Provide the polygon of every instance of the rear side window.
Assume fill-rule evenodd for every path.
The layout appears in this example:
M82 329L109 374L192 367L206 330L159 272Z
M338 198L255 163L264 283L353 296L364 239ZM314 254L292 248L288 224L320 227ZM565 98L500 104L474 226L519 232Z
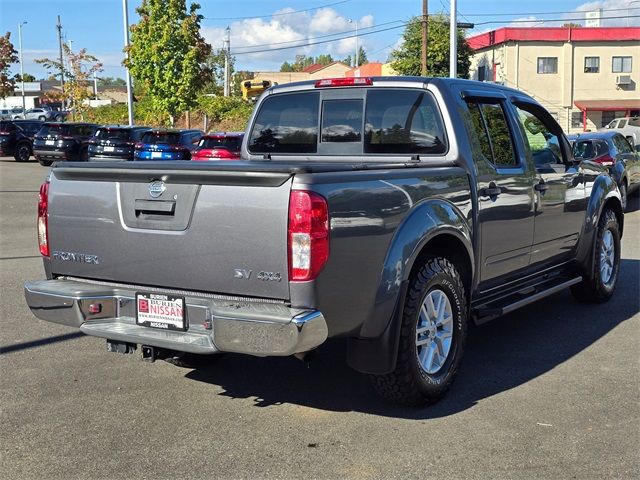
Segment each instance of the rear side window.
M319 104L319 92L304 92L269 96L263 103L257 115L248 143L248 150L253 153L317 153Z
M619 152L624 154L633 153L633 150L630 145L626 138L621 135L615 135L612 139L613 142Z
M180 133L176 132L146 132L142 137L142 143L153 144L175 144L180 143Z
M485 103L474 100L468 100L467 103L471 117L472 123L476 136L476 140L479 144L482 153L486 159L498 167L513 167L517 166L517 160L514 151L513 142L510 133L503 107L500 103Z
M410 90L372 89L367 92L367 101L365 117L365 130L364 153L404 154L409 153L441 154L445 153L447 149L442 121L433 99L428 92L417 90Z
M17 127L13 124L4 122L0 122L0 132L11 133L16 131Z

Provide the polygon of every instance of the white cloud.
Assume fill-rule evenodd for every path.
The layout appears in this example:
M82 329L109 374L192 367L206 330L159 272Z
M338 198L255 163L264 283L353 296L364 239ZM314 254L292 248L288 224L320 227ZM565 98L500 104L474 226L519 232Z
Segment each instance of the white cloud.
M283 61L293 61L296 55L309 55L330 54L335 58L342 58L355 52L356 38L347 38L334 42L308 45L320 41L329 40L333 37L321 38L313 38L326 35L346 33L335 37L345 36L351 31L355 35L355 20L360 30L374 25L373 15L367 15L350 22L348 17L343 16L331 8L322 8L312 12L301 12L288 15L275 16L265 19L259 18L247 19L230 24L230 38L232 54L236 56L236 68L257 70L264 69L277 69ZM215 49L222 48L226 28L212 27L202 27L202 35ZM371 42L365 37L358 36L358 44L367 48ZM285 13L295 11L289 7L273 13ZM297 48L277 50L278 48L299 44ZM288 44L282 42L293 42ZM253 53L242 53L256 51Z
M514 19L511 23L506 26L508 27L537 27L544 26L544 23L538 17L534 16L528 16L526 17L522 17Z

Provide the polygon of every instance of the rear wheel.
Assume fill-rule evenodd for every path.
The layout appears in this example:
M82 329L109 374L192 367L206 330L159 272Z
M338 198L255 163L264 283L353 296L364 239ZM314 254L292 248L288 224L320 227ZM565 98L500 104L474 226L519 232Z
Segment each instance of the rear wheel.
M51 166L53 162L48 160L44 160L40 159L39 162L42 166L48 167Z
M628 189L626 181L623 181L622 185L619 187L621 198L622 207L623 213L626 209L627 205L627 191Z
M374 388L384 397L397 403L414 406L433 403L443 397L450 387L456 374L464 349L467 331L467 313L464 287L460 276L455 267L449 260L439 257L429 258L413 278L408 291L403 314L396 366L393 372L383 375L372 376Z
M27 162L31 155L31 148L29 144L24 142L17 145L14 155L15 160L19 162Z
M590 278L586 278L581 282L571 287L572 294L579 301L587 303L604 303L613 295L618 276L620 259L620 236L618 220L613 211L608 209L603 212L599 221L596 235L595 254L593 261L593 271Z
M46 117L44 116L40 116L39 115L38 120L42 121L46 121Z

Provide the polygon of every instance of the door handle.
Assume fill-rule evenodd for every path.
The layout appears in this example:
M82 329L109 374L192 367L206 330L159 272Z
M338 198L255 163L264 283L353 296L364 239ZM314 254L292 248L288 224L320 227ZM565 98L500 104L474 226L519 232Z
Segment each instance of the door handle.
M496 186L495 182L491 182L488 187L484 188L480 190L480 195L483 196L495 197L499 195L502 191L500 187Z
M545 192L547 191L549 187L548 186L545 182L541 182L537 184L534 187L535 190L541 192Z
M135 213L137 218L141 215L159 215L174 216L175 213L176 201L165 201L151 200L135 199Z

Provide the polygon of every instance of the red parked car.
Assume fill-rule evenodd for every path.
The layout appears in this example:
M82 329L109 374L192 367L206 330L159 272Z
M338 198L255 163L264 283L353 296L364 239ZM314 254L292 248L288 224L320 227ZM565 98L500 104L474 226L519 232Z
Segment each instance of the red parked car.
M240 159L240 153L242 142L244 136L244 132L220 132L205 135L199 141L198 146L192 154L192 160L197 161L224 160L233 160Z

